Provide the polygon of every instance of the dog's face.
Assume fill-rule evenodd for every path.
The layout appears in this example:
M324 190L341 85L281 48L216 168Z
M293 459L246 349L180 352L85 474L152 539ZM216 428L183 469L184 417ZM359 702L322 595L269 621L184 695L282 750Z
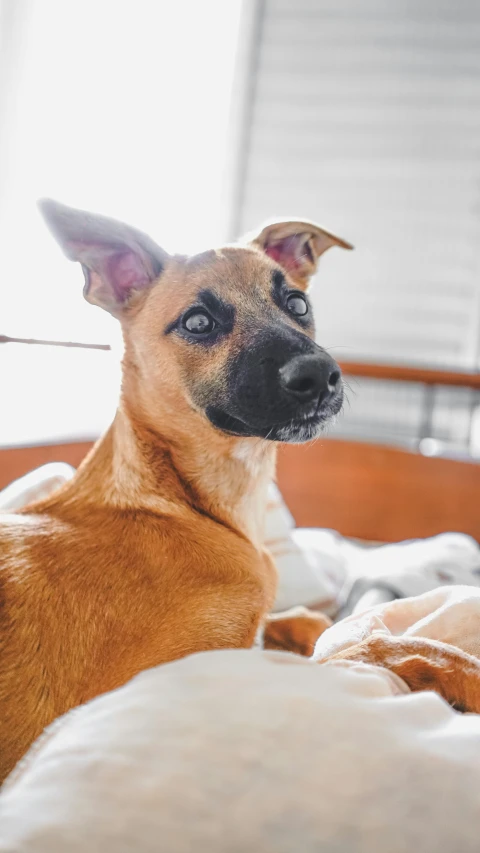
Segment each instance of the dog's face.
M126 341L126 363L132 367L150 418L159 399L182 412L186 405L215 429L234 436L254 436L275 441L300 442L314 438L325 424L342 406L343 394L340 370L334 360L315 342L312 309L306 291L320 255L333 244L351 249L350 245L310 223L294 222L270 224L244 244L210 251L191 257L170 257L144 235L124 225L45 201L42 207L46 219L69 257L82 263L86 277L85 294L88 300L105 308L121 320Z

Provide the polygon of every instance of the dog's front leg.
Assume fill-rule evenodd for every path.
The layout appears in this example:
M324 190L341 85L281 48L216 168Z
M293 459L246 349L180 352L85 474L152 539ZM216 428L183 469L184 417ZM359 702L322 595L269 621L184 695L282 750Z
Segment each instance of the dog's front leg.
M257 642L263 649L288 651L307 657L311 657L314 651L315 645L319 637L333 622L323 613L314 611L302 606L298 606L279 613L272 613L268 612L261 622L260 633L257 637ZM278 574L273 557L268 550L263 549L263 563L265 571L266 586L269 590L270 600L270 608L273 604L277 585Z
M323 613L310 610L302 606L298 606L284 612L268 615L264 624L263 637L263 648L288 651L310 658L313 654L315 645L319 637L333 622Z
M428 690L437 692L455 708L462 711L480 713L480 660L451 645L432 640L416 637L398 637L381 633L375 633L360 643L318 662L323 664L328 662L346 660L370 664L386 668L402 678L413 692Z

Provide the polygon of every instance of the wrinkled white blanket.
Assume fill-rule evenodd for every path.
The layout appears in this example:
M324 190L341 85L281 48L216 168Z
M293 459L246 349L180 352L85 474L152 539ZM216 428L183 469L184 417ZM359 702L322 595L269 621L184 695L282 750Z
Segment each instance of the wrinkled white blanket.
M144 672L120 690L97 699L62 719L18 771L0 798L0 853L173 853L379 853L478 853L480 825L480 716L457 714L434 694L405 694L401 683L385 671L362 666L320 665L283 653L230 651L205 653Z
M317 642L314 659L320 661L331 655L346 649L370 636L373 632L377 632L399 636L422 637L449 643L472 655L480 657L480 589L474 587L461 586L441 587L419 596L393 601L343 619L324 632Z

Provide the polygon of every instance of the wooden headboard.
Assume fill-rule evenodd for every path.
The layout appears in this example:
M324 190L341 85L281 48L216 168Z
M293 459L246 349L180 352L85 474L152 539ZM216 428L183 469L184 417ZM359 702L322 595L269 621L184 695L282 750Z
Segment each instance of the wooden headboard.
M299 527L329 527L345 535L367 540L386 542L433 535L447 531L466 532L480 541L480 466L473 463L427 457L404 450L365 443L329 439L303 447L285 447L280 450L278 465L278 485Z
M468 533L480 541L480 465L473 462L428 457L401 449L354 441L327 439L307 445L287 445L280 448L278 466L278 482L283 495L299 526L331 527L345 535L373 541L385 542L432 535L446 531L456 531ZM48 461L64 461L77 466L91 446L91 442L0 450L0 489L19 476ZM480 389L480 375L422 370L381 365L344 364L342 368L345 375L423 383L429 386L453 386Z

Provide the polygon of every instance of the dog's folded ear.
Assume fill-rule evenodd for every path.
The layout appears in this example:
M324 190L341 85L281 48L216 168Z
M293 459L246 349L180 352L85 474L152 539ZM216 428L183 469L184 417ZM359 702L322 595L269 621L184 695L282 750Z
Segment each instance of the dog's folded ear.
M118 317L129 303L133 293L149 287L160 275L170 256L146 235L127 225L109 218L68 207L50 199L44 199L38 202L39 208L49 228L68 258L81 264L85 275L84 296L88 301L105 309Z
M299 287L305 290L308 286L309 281L316 271L319 258L329 247L336 246L350 250L354 247L343 239L308 221L291 220L289 221L273 221L266 224L258 234L251 234L246 238L248 242L263 251L283 268Z

